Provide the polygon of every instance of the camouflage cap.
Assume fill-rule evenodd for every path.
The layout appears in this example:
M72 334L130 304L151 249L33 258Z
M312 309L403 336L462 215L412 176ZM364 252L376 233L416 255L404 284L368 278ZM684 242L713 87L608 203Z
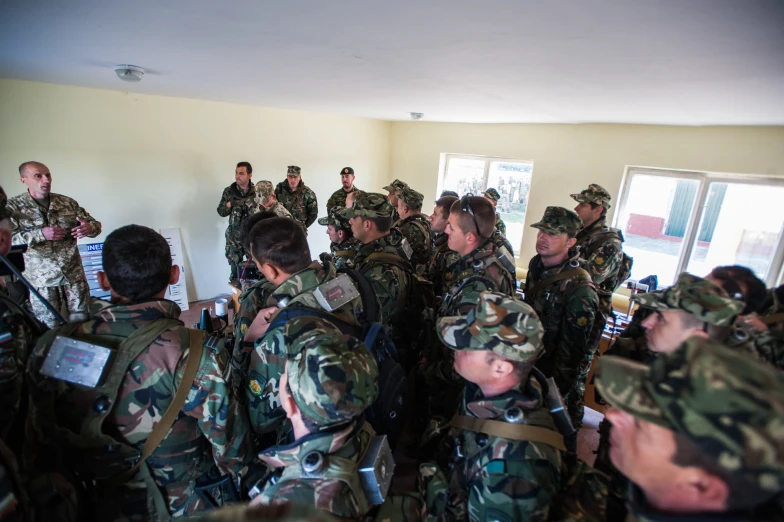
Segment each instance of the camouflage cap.
M9 210L7 206L8 198L2 186L0 186L0 220L13 217L14 213L10 210Z
M378 193L364 192L355 196L354 202L352 207L340 210L340 216L346 219L349 219L356 216L373 218L378 217L392 217L392 207L388 197Z
M535 360L543 350L543 337L544 333L542 325L533 309L526 303L495 292L481 292L477 305L465 316L442 317L437 323L437 332L443 343L455 350L489 350L509 360L524 362Z
M402 190L409 186L405 182L395 179L391 184L383 187L383 189L389 192L394 192Z
M563 207L547 206L542 220L530 226L551 234L556 235L571 232L575 234L582 228L583 224L581 219L577 213Z
M345 167L341 170L340 175L354 175L354 169L351 167Z
M297 166L288 166L287 169L287 176L297 176L297 177L301 175L301 168Z
M721 287L710 281L684 272L679 277L675 285L661 291L638 294L632 298L642 307L657 310L683 310L693 315L701 321L719 326L730 326L745 307L743 303L730 297Z
M488 188L483 194L491 200L495 202L499 201L501 197L498 191L494 188Z
M254 198L257 205L260 206L267 203L270 196L274 195L274 187L272 182L266 180L262 180L257 182L254 186L254 190L255 194Z
M361 341L341 333L335 326L321 318L309 317L299 317L289 321L284 328L284 338L288 341L290 353L296 354L289 362L287 376L292 395L298 407L304 415L320 426L325 426L343 423L363 413L375 400L378 394L378 369L374 357Z
M406 186L398 197L407 205L412 208L417 209L421 209L424 198L423 194L407 186Z
M590 184L588 188L582 191L578 194L571 194L571 197L578 202L590 202L601 205L606 209L610 209L610 204L611 196L608 191L598 184Z
M349 225L347 220L342 217L340 213L342 209L339 206L334 208L328 209L328 215L324 217L318 218L318 224L323 226L327 226L332 225L340 229L350 229L350 225Z
M459 198L459 194L457 192L450 190L443 190L438 198L442 198L446 196L451 196Z
M631 415L687 436L701 452L730 474L740 476L764 491L775 493L784 488L784 378L774 367L755 360L746 354L725 347L715 341L696 336L689 339L675 352L660 356L649 366L624 358L609 356L600 358L596 373L596 387L610 405Z

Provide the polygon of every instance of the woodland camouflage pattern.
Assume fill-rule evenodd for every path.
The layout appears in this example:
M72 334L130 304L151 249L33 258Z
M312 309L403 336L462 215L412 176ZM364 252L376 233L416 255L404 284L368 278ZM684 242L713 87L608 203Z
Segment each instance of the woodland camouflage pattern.
M291 214L294 220L302 225L306 229L316 221L318 213L317 198L315 192L304 184L301 178L299 167L288 167L287 176L295 173L300 180L295 191L291 190L287 180L282 181L276 186L275 193L279 201Z
M495 229L503 235L506 236L506 226L504 222L501 218L499 213L496 213L495 222Z
M563 207L548 206L545 211L543 219L536 223L529 226L533 227L553 235L558 235L571 232L574 237L583 226L582 221L578 214L572 210L567 209Z
M163 442L146 462L156 482L164 491L172 516L184 516L204 509L205 505L194 492L194 480L215 468L236 477L243 471L246 458L252 455L246 420L234 402L224 378L227 363L225 354L205 346L198 372L180 416ZM180 327L175 327L162 334L133 361L121 385L117 399L104 423L104 432L141 450L155 423L160 419L170 403L180 380L189 351L182 351ZM31 454L39 457L35 467L44 470L58 459L51 458L61 450L60 456L69 468L78 470L89 462L84 453L56 436L58 428L80 433L84 417L92 410L96 399L94 390L43 377L38 371L50 346L39 343L32 355L27 375L31 385L30 429L39 447ZM76 337L87 335L120 342L138 329L152 321L178 318L181 309L174 303L163 299L125 306L94 299L91 303L91 320L80 325L75 333ZM113 518L106 516L101 520L142 517L148 513L146 494L140 482L130 486L103 490L100 495L101 505L116 511ZM99 455L88 455L102 460L113 461L112 453L101 451ZM129 467L125 460L124 469Z
M611 205L610 204L611 196L609 192L601 186L597 184L590 184L588 188L582 191L578 194L571 194L572 198L579 203L588 202L603 206L605 209L609 209Z
M246 504L238 504L228 506L189 518L189 522L338 522L338 520L327 513L314 507L290 502L273 505L258 505L250 506Z
M236 182L225 188L217 209L218 216L230 218L225 234L226 241L225 254L233 271L237 270L235 277L239 277L238 265L245 259L250 259L250 254L243 244L241 234L241 225L245 218L257 211L253 181L249 181L249 188L243 192ZM230 208L226 205L231 202Z
M347 220L357 216L362 218L391 217L393 208L387 196L377 193L365 192L361 192L354 199L353 207L340 210L340 217Z
M245 398L244 390L247 383L248 367L250 360L250 355L254 348L253 342L244 342L244 336L261 309L266 307L267 300L274 290L276 285L263 278L255 283L242 293L238 299L240 309L235 313L233 318L235 342L231 360L231 377L230 382L235 398L243 402Z
M492 201L497 203L501 198L501 197L498 191L494 188L489 188L485 191L484 191L483 195Z
M333 263L338 270L348 268L354 268L357 251L362 247L362 243L354 237L352 237L339 244L331 243L330 248Z
M447 268L459 260L461 256L456 252L448 248L448 236L445 232L438 234L434 234L433 247L427 271L427 279L433 283L434 293L437 299L445 294L449 288L444 288L444 278Z
M327 209L328 211L335 208L346 208L346 203L347 197L350 193L359 191L361 190L352 185L352 189L350 191L346 192L342 187L333 193L330 197L327 203Z
M616 284L621 284L617 280L623 259L622 243L624 238L619 230L606 227L606 217L602 217L579 231L576 237L577 241L575 248L579 249L579 256L585 261L584 267L590 274L598 293L601 304L601 310L607 317L612 310L612 294L616 288Z
M616 357L603 357L597 369L596 386L610 405L639 418L687 436L703 454L728 473L745 481L755 490L773 496L780 492L784 483L784 430L784 379L775 369L705 338L695 336L689 339L676 352L661 355L649 366Z
M408 242L412 250L412 253L410 261L416 273L423 275L425 274L432 250L432 242L431 238L432 234L430 222L426 215L420 214L412 215L398 221L397 226L400 230L403 236Z

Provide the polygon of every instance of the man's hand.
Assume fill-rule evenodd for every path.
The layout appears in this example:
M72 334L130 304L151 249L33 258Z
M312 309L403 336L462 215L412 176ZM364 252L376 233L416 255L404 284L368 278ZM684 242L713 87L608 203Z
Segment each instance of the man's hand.
M245 342L254 342L259 338L264 335L269 327L269 319L275 312L278 309L276 305L271 307L261 309L258 314L249 327L245 334L244 339Z
M91 225L80 218L77 218L80 224L80 225L71 229L71 235L76 239L80 239L89 235L93 230Z
M746 316L740 316L737 321L740 326L746 326L758 331L764 331L768 330L768 326L764 323L755 315L748 315Z
M56 227L46 227L42 228L42 233L46 240L55 241L64 239L66 236L66 232L63 228L54 226Z
M226 203L226 207L230 209L231 207L232 206L230 201L229 201Z

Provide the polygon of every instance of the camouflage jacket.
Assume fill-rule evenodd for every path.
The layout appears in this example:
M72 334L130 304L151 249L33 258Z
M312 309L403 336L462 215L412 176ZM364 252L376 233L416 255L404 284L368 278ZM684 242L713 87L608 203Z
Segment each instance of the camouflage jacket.
M255 341L254 348L250 355L249 368L245 392L248 411L251 425L256 433L267 433L278 429L285 416L279 397L279 382L289 356L289 343L284 335L284 326L280 325L274 328L270 327L264 335ZM337 274L334 264L313 262L308 268L293 275L272 291L265 306L275 306L288 299L287 307L300 306L322 310L313 292L318 286L335 278ZM362 312L361 297L357 297L332 313L338 318L349 323L359 325L358 317Z
M506 226L504 222L501 218L499 213L496 213L495 225L495 229L505 236L506 236Z
M290 211L293 219L299 223L306 229L317 219L318 210L317 203L317 197L313 190L306 186L301 179L296 191L291 191L286 179L277 185L275 189L275 193L278 200L282 205Z
M70 235L70 230L79 225L78 218L92 226L92 232L89 237L96 237L102 232L101 223L94 219L73 198L53 193L49 194L50 202L48 210L41 206L30 196L29 191L8 200L8 209L18 214L11 218L13 226L13 236L12 240L14 244L28 244L28 249L24 256L26 268L25 276L35 287L50 287L87 281L77 246L77 240ZM56 241L45 240L42 232L42 228L59 226L67 231L66 238Z
M584 228L576 235L577 241L575 248L579 248L578 256L585 260L584 268L589 272L593 281L602 304L602 310L607 310L611 302L612 294L615 289L615 284L623 259L622 243L623 239L619 231L615 234L606 224L606 217L603 217Z
M277 217L284 217L293 218L292 214L288 210L287 208L283 206L280 202L276 201L274 206L267 210L274 213Z
M263 504L280 504L288 502L316 507L342 519L358 520L367 514L370 508L359 481L358 464L376 433L368 424L361 420L328 431L312 433L290 444L274 446L259 454L260 459L271 468L282 468L282 475L274 484L268 483L260 494ZM302 470L302 460L313 451L320 452L327 462L324 470L305 476ZM330 460L332 456L342 460Z
M331 243L330 248L332 256L332 261L337 269L346 268L354 268L355 264L355 259L357 252L363 243L354 237L352 237L340 244L335 243Z
M251 450L247 421L237 403L233 401L225 380L226 354L205 346L197 374L182 412L169 433L146 463L157 485L163 489L172 516L184 516L206 508L194 490L194 480L214 469L237 476L242 473ZM180 383L189 351L182 350L180 329L173 328L160 335L130 364L120 387L116 401L103 424L102 432L141 450L152 430L168 407ZM39 342L31 356L27 374L31 387L31 410L28 429L42 448L62 448L62 456L68 455L70 446L64 438L57 440L58 428L76 434L82 433L85 410L92 409L96 399L92 389L44 377L39 372L50 346ZM138 329L158 319L178 319L181 310L175 303L165 300L152 300L132 305L116 305L95 299L90 302L90 320L80 325L75 332L76 337L96 335L121 341ZM136 505L124 491L115 501L118 514L131 518L147 512L146 501ZM37 451L37 469L46 469L48 452ZM80 463L70 461L69 466L79 467ZM113 459L107 452L99 458Z
M327 211L335 207L340 208L345 208L348 194L360 190L353 185L350 191L346 192L342 187L333 193L328 200L327 205Z
M254 198L254 185L251 181L247 190L243 191L240 189L236 182L225 188L217 209L217 213L222 217L229 217L229 222L225 235L226 239L239 244L241 240L240 235L240 228L245 218L257 211ZM231 202L231 207L226 206Z
M398 222L396 226L400 229L403 236L408 242L412 250L410 261L416 273L424 276L426 272L432 249L432 238L431 225L427 217L422 214L410 216Z
M456 447L449 462L452 472L448 479L431 465L420 465L422 497L426 499L428 520L460 520L483 521L488 520L547 521L551 504L561 490L563 452L545 443L506 439L494 435L451 428L446 439ZM511 408L518 408L522 411L527 424L555 431L554 421L545 406L542 385L534 378L530 378L525 385L520 385L498 397L485 398L476 384L467 383L458 415L505 422L504 413ZM461 457L455 457L459 447Z
M245 334L260 310L266 306L267 300L276 287L264 277L242 293L238 299L239 309L234 315L234 335L235 339L231 361L231 374L230 385L235 397L243 403L245 396L244 392L249 362L249 358L255 343L243 341Z
M433 248L427 274L428 278L433 284L435 294L437 298L443 296L448 289L444 287L444 276L448 267L452 265L460 258L459 254L448 247L448 235L444 233L434 235Z
M574 264L579 266L579 262L575 257L555 267L544 268L538 255L533 258L529 264L525 290L525 301L534 308L542 323L545 333L543 340L545 351L535 365L548 377L553 376L562 394L566 395L575 383L583 365L589 362L597 348L603 326L602 316L599 311L599 299L590 277L585 272L557 281L542 289L534 297L533 290L537 283L571 268L570 263L574 259Z
M477 304L479 293L485 291L496 291L513 297L515 290L514 262L506 248L500 248L488 240L485 244L468 254L460 258L448 267L444 275L443 286L445 290L442 301L437 312L438 317L464 315Z

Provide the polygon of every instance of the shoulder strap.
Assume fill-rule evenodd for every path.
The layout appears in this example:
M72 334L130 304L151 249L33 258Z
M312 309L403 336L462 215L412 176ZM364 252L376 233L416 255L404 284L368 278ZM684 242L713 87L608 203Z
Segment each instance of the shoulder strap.
M398 255L384 252L375 252L366 257L363 265L371 267L379 264L386 263L391 264L409 273L413 273L413 268L409 262Z
M765 325L769 325L784 321L784 313L778 313L770 315L759 317L760 321Z
M620 232L620 230L611 228L609 230L601 232L595 236L594 240L589 243L594 248L588 249L587 248L585 252L581 252L581 257L588 259L607 239L613 238L617 238L623 243L624 240Z
M537 442L546 444L562 451L566 451L563 435L553 430L545 428L520 424L513 424L487 419L481 419L467 416L455 415L450 421L449 425L456 428L474 432L480 432L505 439L523 441Z
M420 221L416 219L415 219L411 221L411 223L417 226L417 227L426 239L430 239L430 234L427 229L423 222Z
M537 283L534 286L531 290L531 297L526 296L526 299L530 299L530 302L534 302L538 296L539 293L545 288L556 282L578 275L586 275L590 280L590 275L584 268L576 268L564 270Z
M359 339L363 338L362 333L359 328L344 321L332 314L323 310L304 306L293 305L277 311L270 321L270 325L268 331L278 327L297 317L314 317L323 319L328 321L340 330L343 334L350 335Z
M356 270L351 268L346 268L345 271L357 284L362 303L363 309L364 320L362 321L363 325L378 321L380 317L380 308L378 300L372 286L365 276Z
M337 256L346 257L355 257L356 253L356 251L352 250L336 250L333 255Z

